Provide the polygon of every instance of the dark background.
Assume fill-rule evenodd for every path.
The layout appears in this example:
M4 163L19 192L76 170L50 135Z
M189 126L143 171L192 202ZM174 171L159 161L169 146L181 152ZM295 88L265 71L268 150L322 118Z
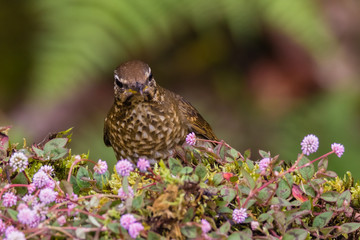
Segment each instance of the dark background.
M360 56L360 4L354 1L272 0L234 0L212 1L205 0L151 1L134 0L130 1L108 0L14 1L1 2L0 20L0 125L13 125L10 134L13 141L21 141L24 136L30 144L39 142L49 133L74 127L72 153L90 152L90 159L100 159L115 163L115 158L111 149L105 147L102 141L103 120L113 101L113 69L122 62L131 59L145 60L152 68L155 78L159 84L182 95L194 105L210 123L218 136L240 151L252 148L254 161L259 158L258 149L266 150L288 161L294 161L300 151L300 142L306 134L313 133L319 137L320 149L311 159L330 151L330 144L336 141L345 145L345 153L341 159L330 155L329 167L342 175L349 170L359 179L360 130L359 64Z

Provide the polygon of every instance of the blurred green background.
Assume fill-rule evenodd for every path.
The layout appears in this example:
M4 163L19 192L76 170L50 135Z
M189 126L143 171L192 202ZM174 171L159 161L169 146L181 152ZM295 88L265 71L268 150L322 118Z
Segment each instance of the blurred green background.
M90 158L95 160L99 158L114 163L115 157L111 149L105 147L102 141L103 120L113 102L113 69L125 60L138 59L146 61L152 68L155 78L159 84L182 95L194 105L210 123L218 136L240 151L252 148L252 159L259 159L258 149L269 151L274 155L280 154L280 158L293 162L300 151L300 143L304 136L310 133L317 135L320 141L320 150L310 157L314 158L330 151L330 143L337 142L344 144L346 152L340 160L334 155L330 156L329 167L342 175L349 169L359 180L360 130L359 64L360 60L360 3L354 1L272 0L224 0L220 1L194 0L134 0L130 1L112 0L66 0L58 1L39 0L35 1L2 1L0 11L0 125L12 125L11 136L13 141L21 141L24 136L29 144L39 142L50 133L74 127L73 141L71 145L73 153L90 152Z

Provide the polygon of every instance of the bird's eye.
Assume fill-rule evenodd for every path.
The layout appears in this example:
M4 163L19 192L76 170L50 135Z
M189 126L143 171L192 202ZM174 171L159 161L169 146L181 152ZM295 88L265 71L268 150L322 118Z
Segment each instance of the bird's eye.
M151 72L150 75L148 77L147 82L149 83L153 80L153 76Z
M124 85L123 84L120 80L118 76L116 75L114 76L116 85L120 88L123 88Z

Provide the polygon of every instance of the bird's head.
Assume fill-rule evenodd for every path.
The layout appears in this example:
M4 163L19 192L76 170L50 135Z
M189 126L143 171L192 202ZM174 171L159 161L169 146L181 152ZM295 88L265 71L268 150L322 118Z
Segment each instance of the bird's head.
M145 63L138 60L130 61L121 64L114 72L114 87L115 97L118 101L125 102L136 100L144 101L148 101L152 99L156 93L156 84L155 80L152 75L150 67Z

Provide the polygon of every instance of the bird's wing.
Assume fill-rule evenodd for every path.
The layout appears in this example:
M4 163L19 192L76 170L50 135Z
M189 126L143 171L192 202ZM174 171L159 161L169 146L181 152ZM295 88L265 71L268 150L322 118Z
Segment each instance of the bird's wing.
M178 101L178 106L181 113L186 119L188 123L189 129L191 131L195 132L195 134L199 135L207 139L211 140L215 140L217 141L218 139L214 133L210 125L191 104L179 95L176 94L171 92Z
M103 139L106 146L110 147L111 145L109 137L109 130L107 124L106 125L107 119L105 119L105 121L103 133Z

